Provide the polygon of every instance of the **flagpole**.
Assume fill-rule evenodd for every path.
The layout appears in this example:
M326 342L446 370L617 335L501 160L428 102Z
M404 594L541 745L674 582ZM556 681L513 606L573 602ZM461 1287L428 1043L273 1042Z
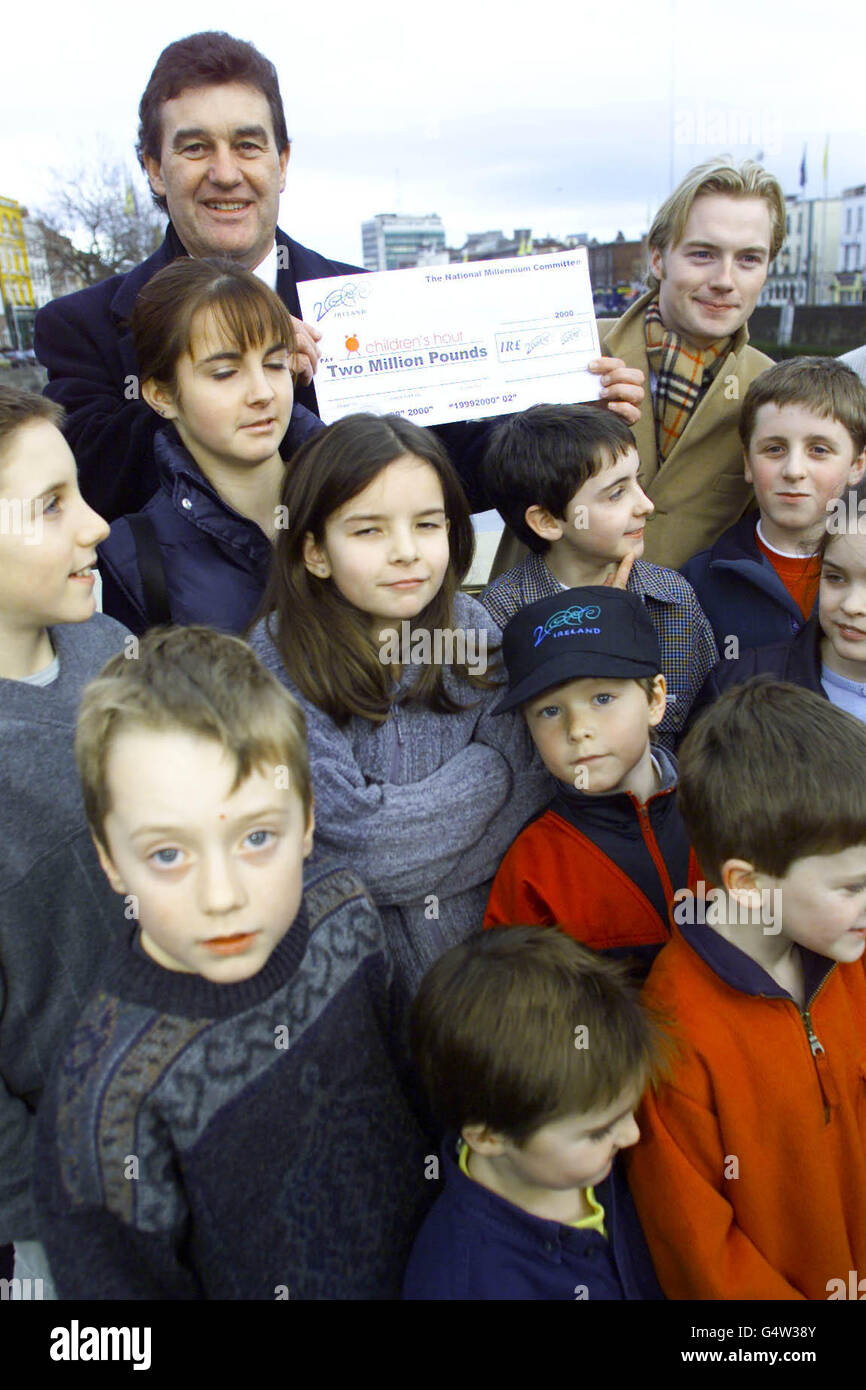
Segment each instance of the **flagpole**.
M804 304L810 303L812 268L813 264L812 253L813 246L812 225L812 206L805 197L805 193L807 181L807 144L804 145L800 169L800 180L801 200L806 203L807 219L807 239L805 265L805 287Z
M826 272L826 232L828 189L828 171L829 133L826 138L823 162L823 200L822 223L821 252L821 266L820 275L824 276ZM819 302L824 302L821 298L821 292L819 287Z
M674 188L674 105L675 83L674 44L676 32L676 0L670 0L670 12L668 30L670 37L669 53L670 57L669 80L669 194Z

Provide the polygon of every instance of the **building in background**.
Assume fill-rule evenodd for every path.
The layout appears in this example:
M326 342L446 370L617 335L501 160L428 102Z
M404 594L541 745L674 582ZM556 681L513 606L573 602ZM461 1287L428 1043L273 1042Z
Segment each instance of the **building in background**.
M614 241L602 243L584 233L569 235L562 239L534 236L530 228L517 228L509 239L501 230L470 234L462 248L452 249L449 253L451 260L466 261L506 258L520 255L562 252L581 247L587 248L589 272L596 306L607 311L621 312L642 289L646 260L646 239L628 242L620 231Z
M445 231L440 217L436 214L413 216L394 214L380 214L362 224L363 261L365 269L372 271L397 269L417 265L420 254L434 253L445 248Z
M10 198L0 197L0 347L26 350L32 347L35 312L57 296L73 292L83 287L84 280L64 265L68 257L60 253L73 249L69 239L48 227L40 220L29 215L27 207Z
M472 261L506 258L522 255L533 254L535 250L531 230L527 228L519 228L514 230L513 238L505 237L501 230L468 234L465 244L452 253L452 260Z
M518 256L560 252L588 245L588 236L583 233L568 236L562 240L550 236L534 237L531 228L515 228L513 236L508 237L500 230L470 233L462 247L448 249L449 259L453 262L508 258Z
M759 299L759 305L798 304L830 304L836 301L836 285L843 198L839 197L805 199L789 194L786 198L786 235L782 246L770 269Z
M52 285L45 237L42 223L28 214L26 209L22 209L22 226L26 245L34 307L38 310L55 297L55 292Z
M846 189L842 192L842 224L840 232L838 269L846 271L851 270L862 270L866 264L866 194L866 184Z
M594 237L588 244L589 271L596 308L620 314L643 289L647 262L646 236L636 241L627 241L620 230L613 242L599 243Z
M836 301L843 304L860 303L864 302L864 273L866 269L866 191L866 184L842 190L841 228L839 241L836 280Z
M446 246L425 248L419 251L416 263L418 267L442 265L449 264L453 258Z
M69 238L40 220L34 224L40 232L46 257L52 298L75 292L85 286L86 282L80 272L74 269L76 249Z
M3 305L0 320L0 346L21 349L32 348L35 308L23 222L26 211L15 199L0 197L0 301Z

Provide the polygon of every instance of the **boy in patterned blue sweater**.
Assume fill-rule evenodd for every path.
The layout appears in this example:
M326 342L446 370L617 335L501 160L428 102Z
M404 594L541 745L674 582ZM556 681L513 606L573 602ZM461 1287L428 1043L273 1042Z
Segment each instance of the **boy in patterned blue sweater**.
M433 1195L424 1179L426 1139L409 1101L400 1017L378 915L358 877L329 859L311 855L314 823L303 714L241 640L195 627L155 631L142 640L138 660L112 659L84 694L75 745L87 813L104 872L137 914L137 926L107 964L50 1083L38 1121L35 1193L40 1230L61 1297L196 1299L396 1298L412 1239Z
M621 418L597 407L576 405L539 405L503 420L492 433L483 464L486 492L518 539L530 548L526 558L492 582L480 599L502 629L522 607L572 588L615 583L640 597L656 629L667 686L667 708L655 737L671 752L683 732L691 706L719 655L711 627L691 586L678 572L642 561L645 522L655 507L640 486L640 462L632 433Z

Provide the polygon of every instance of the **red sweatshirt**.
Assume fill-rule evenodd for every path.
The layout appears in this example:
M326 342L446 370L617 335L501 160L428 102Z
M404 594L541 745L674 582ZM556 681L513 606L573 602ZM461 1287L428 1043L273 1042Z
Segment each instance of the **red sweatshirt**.
M803 949L807 1004L804 1010L748 956L706 925L678 930L657 958L645 988L646 996L675 1018L683 1049L670 1082L646 1097L638 1117L643 1137L627 1156L630 1184L662 1288L672 1299L827 1299L830 1280L866 1275L866 972L863 961L841 965Z
M699 873L676 803L676 765L671 755L662 755L667 784L642 804L630 793L596 797L561 790L548 810L522 832L503 859L492 886L483 926L505 925L557 925L592 949L622 952L637 946L648 958L670 938L668 916L674 892L686 886L694 891Z

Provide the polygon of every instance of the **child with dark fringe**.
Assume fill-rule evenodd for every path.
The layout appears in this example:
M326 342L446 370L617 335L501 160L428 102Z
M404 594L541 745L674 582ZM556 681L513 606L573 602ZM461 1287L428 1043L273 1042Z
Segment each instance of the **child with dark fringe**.
M626 979L622 967L591 952L557 930L513 926L483 933L444 954L425 977L412 1011L413 1051L433 1108L448 1136L442 1150L445 1186L415 1242L404 1283L405 1299L474 1300L496 1299L611 1300L659 1299L661 1294L616 1153L640 1140L634 1113L645 1087L664 1071L666 1034Z
M641 467L634 437L624 421L613 413L582 405L539 405L499 422L492 432L484 460L484 480L491 499L514 535L530 550L522 561L490 583L481 600L502 628L526 604L557 597L571 588L616 584L640 599L659 636L662 672L667 680L667 703L658 731L659 742L672 751L685 727L691 705L718 656L712 630L690 583L675 571L643 560L644 529L655 507L641 487Z

